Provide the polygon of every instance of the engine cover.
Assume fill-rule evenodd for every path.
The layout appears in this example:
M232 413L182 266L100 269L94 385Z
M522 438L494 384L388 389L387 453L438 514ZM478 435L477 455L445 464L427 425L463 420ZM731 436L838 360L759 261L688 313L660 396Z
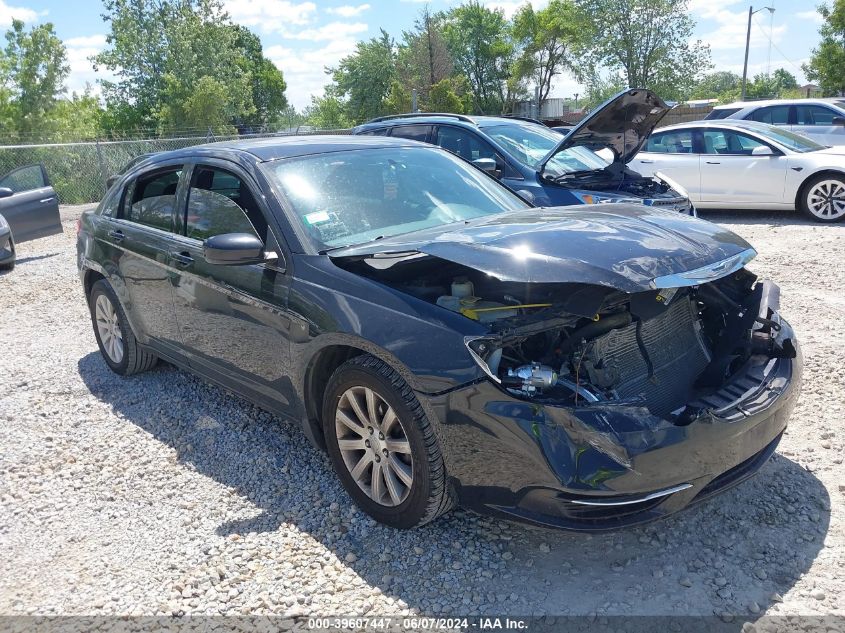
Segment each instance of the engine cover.
M641 323L642 341L653 368L653 376L649 379L649 368L637 342L636 324L614 330L591 341L586 348L584 365L594 385L614 391L622 399L642 397L649 410L656 415L666 414L684 405L690 398L692 385L710 361L711 356L703 337L694 304L688 297L676 299L662 314Z

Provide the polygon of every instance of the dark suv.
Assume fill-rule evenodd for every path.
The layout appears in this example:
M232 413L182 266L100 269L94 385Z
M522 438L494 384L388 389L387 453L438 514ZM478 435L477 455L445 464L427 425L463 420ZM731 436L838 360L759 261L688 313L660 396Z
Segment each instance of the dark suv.
M507 117L420 113L381 117L354 128L353 134L397 137L435 144L456 154L490 173L538 206L604 203L638 203L695 214L685 190L661 174L645 178L627 167L657 124L670 109L658 96L648 90L628 90L609 100L584 119L565 136L533 120Z

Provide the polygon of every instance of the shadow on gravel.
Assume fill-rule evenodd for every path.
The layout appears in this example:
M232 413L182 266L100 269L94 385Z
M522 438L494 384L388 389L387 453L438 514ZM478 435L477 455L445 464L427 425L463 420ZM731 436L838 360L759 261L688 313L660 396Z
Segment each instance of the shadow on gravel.
M16 259L16 264L18 265L54 257L55 257L61 254L57 252L52 253L19 258Z
M749 620L788 590L807 571L823 546L830 519L830 498L821 481L798 464L777 453L756 477L710 500L664 520L642 527L595 536L547 530L508 523L458 510L423 528L402 532L380 526L355 509L335 477L327 457L309 445L296 424L287 424L251 405L168 365L126 380L112 374L96 351L78 360L79 373L92 394L130 422L176 450L180 463L230 488L261 511L256 516L226 520L207 539L252 533L271 542L276 532L295 529L321 542L369 585L430 615L513 613L524 615L706 615L733 613ZM202 513L211 510L201 504L191 512ZM178 492L192 498L191 490ZM198 552L207 543L196 543Z
M698 211L698 217L705 220L727 225L757 225L790 226L797 225L825 227L825 229L845 229L845 223L840 222L826 224L814 221L799 211L787 210L747 210L725 209L704 209Z

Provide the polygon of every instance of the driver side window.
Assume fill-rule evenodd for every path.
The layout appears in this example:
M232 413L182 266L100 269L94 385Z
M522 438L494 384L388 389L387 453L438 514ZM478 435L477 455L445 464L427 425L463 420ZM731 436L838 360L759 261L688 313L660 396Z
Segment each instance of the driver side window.
M266 242L266 223L248 187L239 177L222 169L197 165L192 178L184 224L186 236L201 241L213 236L231 233L246 233L254 235Z

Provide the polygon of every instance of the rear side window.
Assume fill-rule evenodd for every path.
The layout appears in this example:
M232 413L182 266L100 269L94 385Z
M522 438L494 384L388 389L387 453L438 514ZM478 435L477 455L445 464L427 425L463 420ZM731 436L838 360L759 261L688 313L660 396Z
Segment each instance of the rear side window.
M693 153L693 130L676 130L665 132L652 134L647 143L646 148L646 152L662 153L685 154Z
M43 170L40 165L31 165L16 169L4 176L0 181L0 188L8 188L14 193L24 192L49 186L45 179Z
M789 110L790 106L786 105L773 106L763 107L751 113L747 118L751 120L757 121L774 125L784 125L788 124L789 116Z
M200 166L195 170L189 193L185 222L187 237L199 240L203 240L216 235L231 233L246 233L255 235L266 241L266 224L251 192L239 177L227 171L217 168Z
M704 120L717 120L726 118L739 111L741 108L722 108L718 109L714 109L706 116Z
M833 124L833 118L839 115L833 110L823 106L810 104L810 105L796 105L797 125L804 125L829 126Z
M399 126L392 128L391 136L395 137L424 142L427 142L432 128L430 125L408 125L406 126Z
M176 193L183 168L179 167L139 177L129 188L124 209L124 219L143 225L172 232L172 217L176 202Z
M380 129L368 130L360 133L360 135L377 136L386 136L389 128L378 128Z
M482 158L489 158L497 160L496 153L491 146L476 135L472 133L462 129L449 126L440 126L437 131L436 144L442 148L448 150L466 160L471 162Z

